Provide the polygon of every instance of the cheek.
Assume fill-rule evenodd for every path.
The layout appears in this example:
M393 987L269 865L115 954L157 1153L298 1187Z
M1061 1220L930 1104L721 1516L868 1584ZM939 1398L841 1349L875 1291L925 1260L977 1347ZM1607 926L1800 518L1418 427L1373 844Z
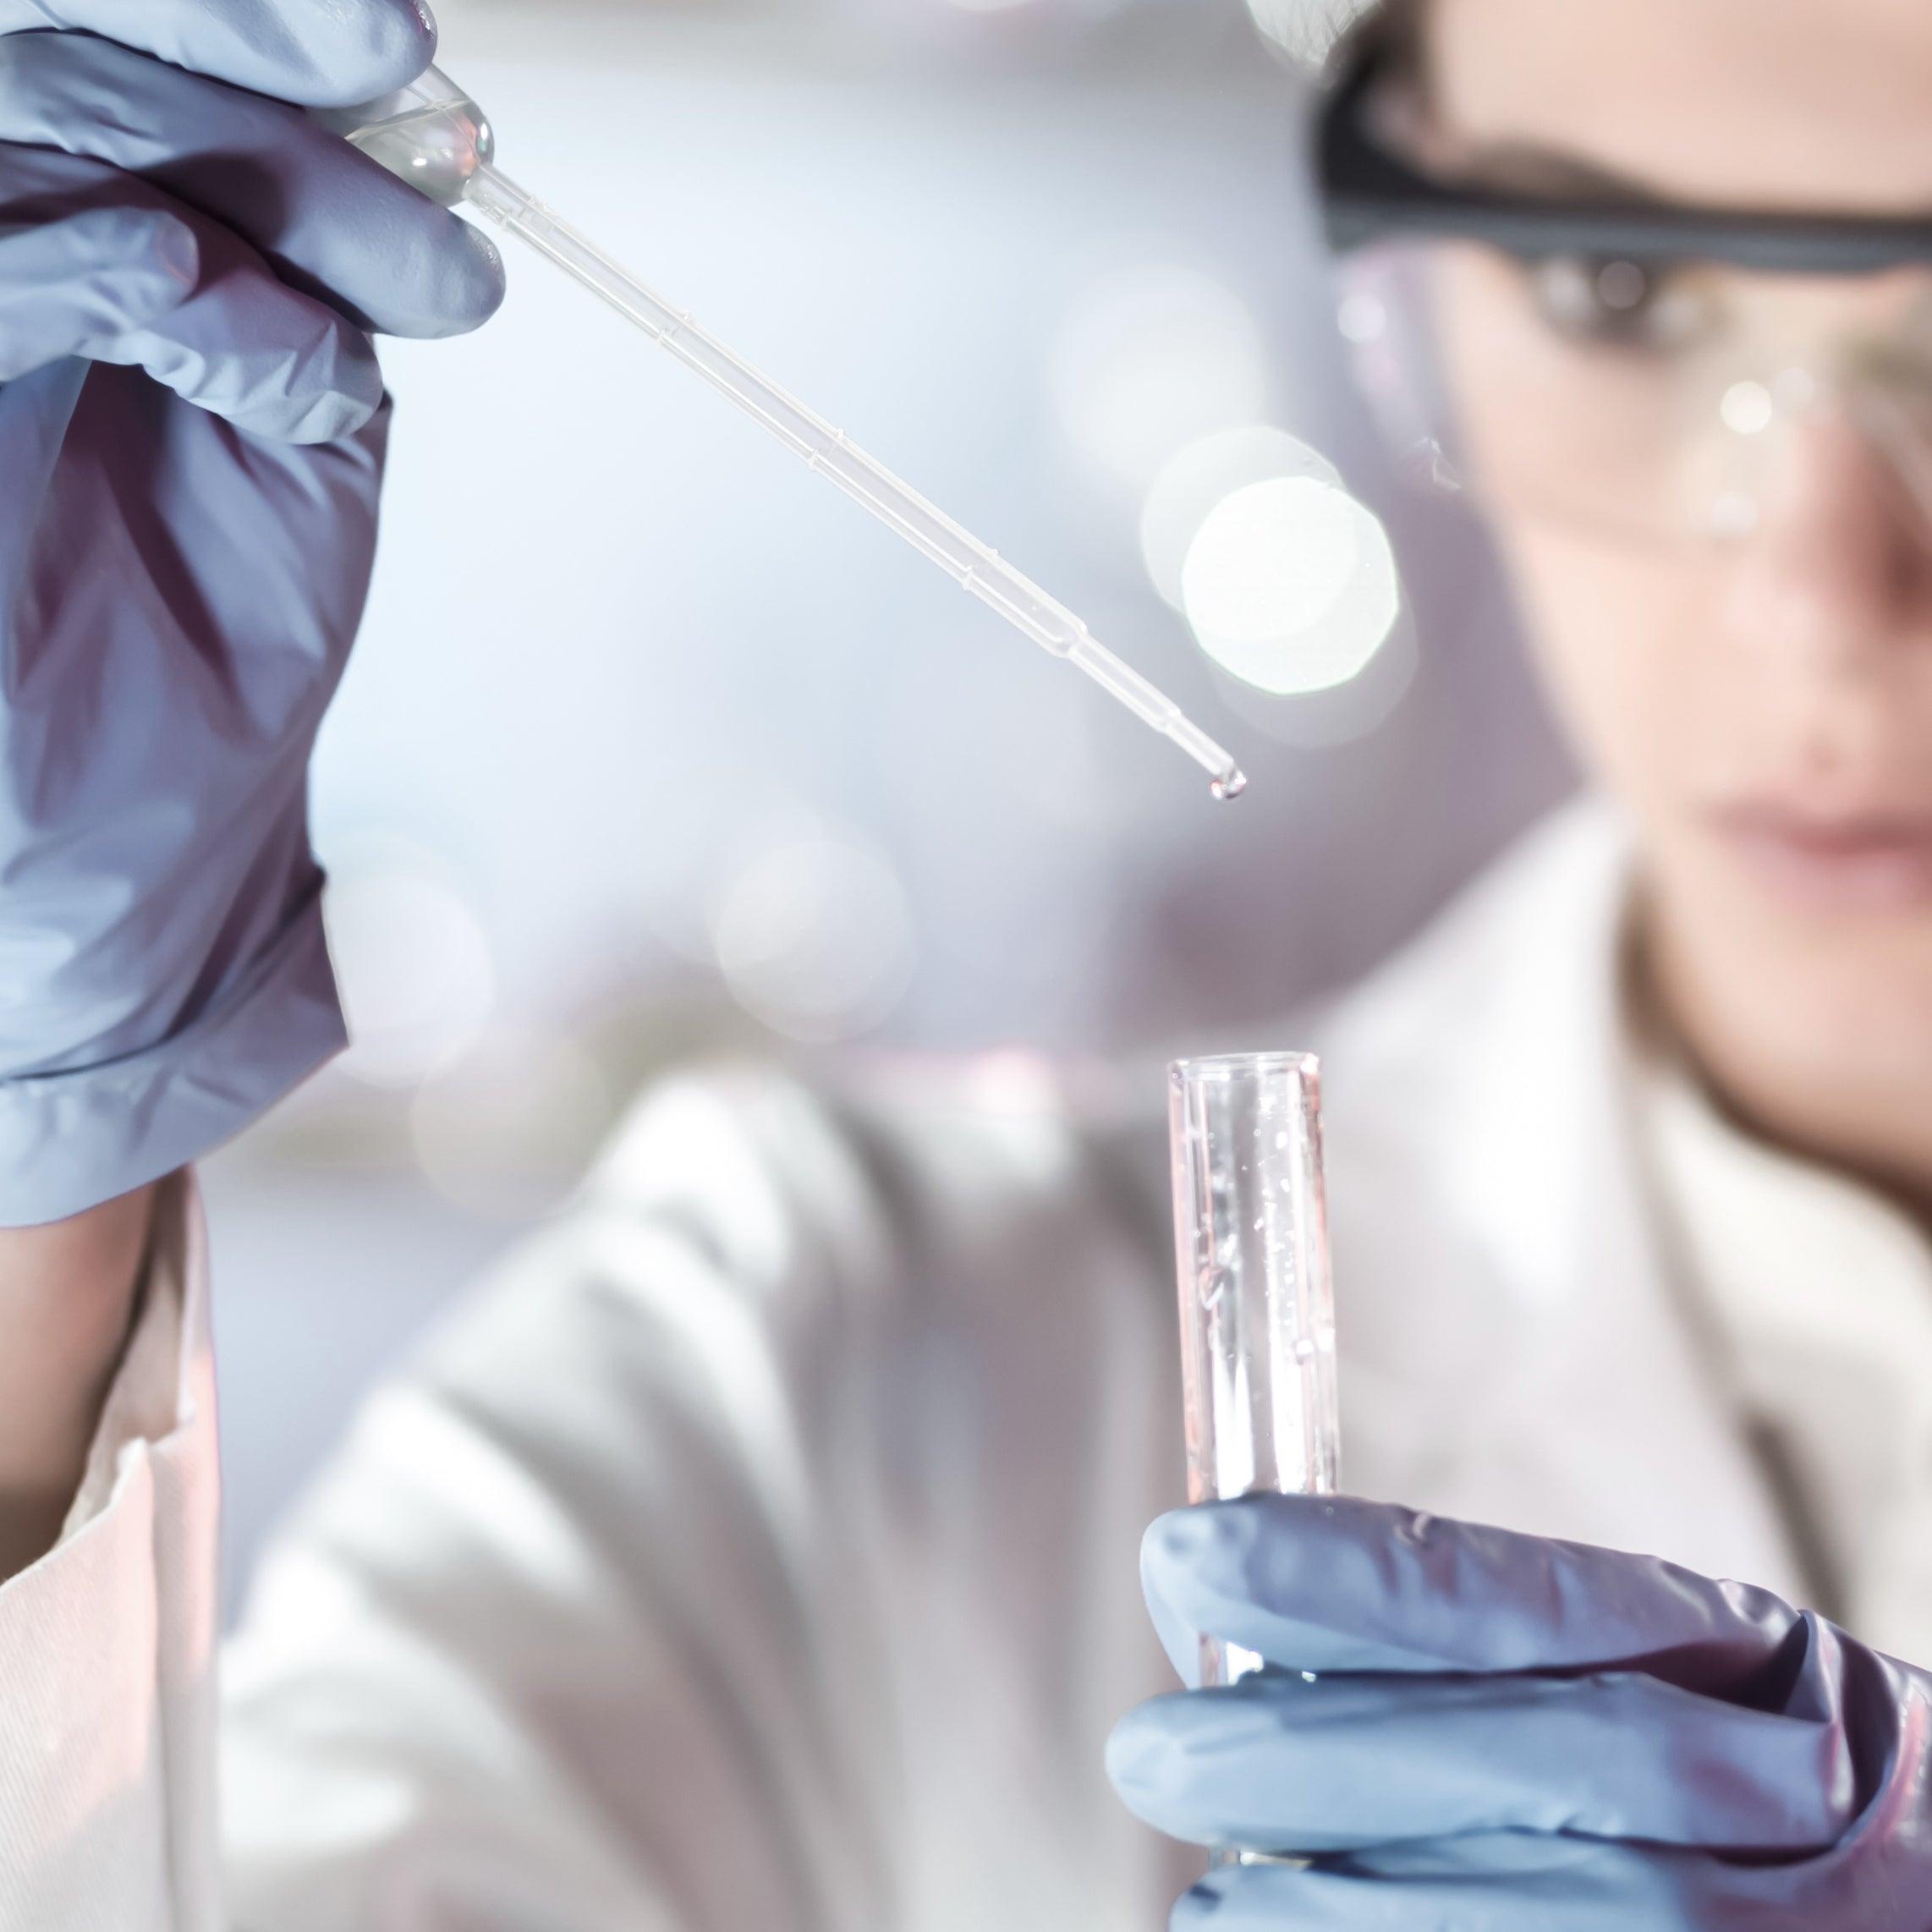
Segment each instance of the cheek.
M1578 756L1641 820L1656 821L1697 785L1697 771L1721 749L1721 706L1715 716L1702 688L1711 667L1712 609L1716 590L1704 570L1687 560L1614 549L1563 532L1520 524L1498 532L1523 606L1533 658Z

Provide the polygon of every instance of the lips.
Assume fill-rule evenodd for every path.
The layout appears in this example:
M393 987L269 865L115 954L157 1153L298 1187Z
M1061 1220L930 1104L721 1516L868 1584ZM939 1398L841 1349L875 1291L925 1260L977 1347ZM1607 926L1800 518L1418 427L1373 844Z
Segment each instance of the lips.
M1787 898L1819 910L1871 911L1932 907L1932 813L1818 813L1771 802L1754 802L1723 808L1710 815L1710 824L1728 849L1764 886Z

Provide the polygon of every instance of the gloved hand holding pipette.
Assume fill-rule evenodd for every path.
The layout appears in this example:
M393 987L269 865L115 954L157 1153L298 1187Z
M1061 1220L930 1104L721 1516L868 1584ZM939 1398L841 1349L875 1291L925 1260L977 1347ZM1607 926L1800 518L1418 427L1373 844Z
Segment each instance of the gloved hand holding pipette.
M1175 1927L1343 1929L1449 1925L1500 1932L1739 1932L1801 1924L1819 1932L1902 1932L1932 1923L1932 1679L1761 1590L1710 1581L1658 1560L1441 1520L1359 1501L1256 1496L1172 1515L1150 1529L1142 1560L1149 1602L1176 1668L1191 1677L1206 1633L1256 1652L1275 1668L1234 1687L1158 1699L1122 1722L1110 1752L1116 1784L1141 1816L1181 1838L1310 1860L1228 1865L1177 1907Z
M238 1130L336 1048L342 1037L306 829L306 763L360 616L370 579L387 418L370 332L441 337L478 326L501 298L501 266L489 241L321 129L298 107L353 100L404 82L433 52L433 29L409 0L288 0L269 14L247 0L159 0L71 6L60 31L28 0L0 2L0 585L6 675L0 682L0 1226L69 1216L177 1168Z

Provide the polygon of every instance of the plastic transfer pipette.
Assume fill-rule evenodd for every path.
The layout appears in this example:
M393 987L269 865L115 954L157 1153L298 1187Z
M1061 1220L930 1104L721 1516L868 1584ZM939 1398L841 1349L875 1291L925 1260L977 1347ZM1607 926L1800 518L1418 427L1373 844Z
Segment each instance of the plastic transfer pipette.
M464 206L538 251L615 309L744 410L800 457L1048 652L1070 661L1209 772L1218 799L1239 796L1247 782L1231 755L1155 686L1095 640L1083 621L860 449L623 268L492 166L493 131L479 106L434 68L406 89L361 108L321 117L378 162L447 206Z

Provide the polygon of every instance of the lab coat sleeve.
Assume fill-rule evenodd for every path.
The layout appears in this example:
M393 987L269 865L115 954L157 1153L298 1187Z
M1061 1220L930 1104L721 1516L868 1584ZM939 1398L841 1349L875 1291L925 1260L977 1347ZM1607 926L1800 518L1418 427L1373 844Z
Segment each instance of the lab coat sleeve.
M212 1682L217 1475L204 1253L197 1204L189 1183L176 1179L162 1188L155 1244L134 1327L107 1399L80 1489L54 1551L0 1588L0 1932L113 1928L115 1932L217 1932Z
M799 1089L747 1077L743 1091L700 1081L662 1093L631 1123L581 1204L513 1262L405 1378L380 1392L266 1567L225 1667L224 1797L233 1914L250 1932L772 1932L890 1924L888 1857L897 1781L873 1655L880 1613L874 1569L888 1533L867 1410L881 1313L880 1232L852 1152Z

